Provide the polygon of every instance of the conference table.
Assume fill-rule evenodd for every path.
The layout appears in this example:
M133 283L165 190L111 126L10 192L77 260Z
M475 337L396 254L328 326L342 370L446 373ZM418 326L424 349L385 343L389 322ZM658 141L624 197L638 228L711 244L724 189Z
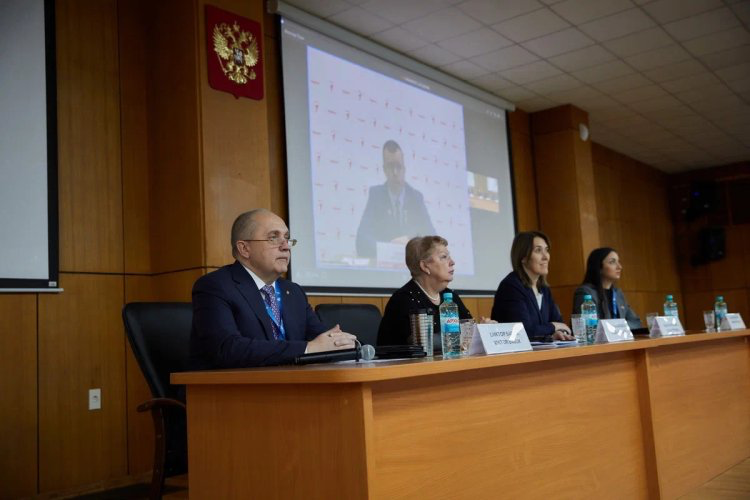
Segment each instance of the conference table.
M691 333L684 336L445 360L422 359L174 373L171 382L187 386L190 498L345 498L349 499L440 498L678 498L750 456L750 330L716 333Z

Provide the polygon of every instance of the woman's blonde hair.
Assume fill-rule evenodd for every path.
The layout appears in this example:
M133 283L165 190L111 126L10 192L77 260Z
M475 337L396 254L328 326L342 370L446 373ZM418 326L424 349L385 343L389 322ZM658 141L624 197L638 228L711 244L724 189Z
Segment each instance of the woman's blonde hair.
M405 263L410 272L412 277L416 277L423 273L419 262L429 259L435 251L435 247L439 245L447 246L448 242L446 239L436 235L429 235L421 237L414 237L407 243L405 251Z

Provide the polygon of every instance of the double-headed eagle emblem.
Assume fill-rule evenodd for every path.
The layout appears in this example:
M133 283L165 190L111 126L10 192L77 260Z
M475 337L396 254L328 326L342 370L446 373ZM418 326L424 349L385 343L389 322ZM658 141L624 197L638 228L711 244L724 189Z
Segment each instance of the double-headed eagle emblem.
M257 40L250 32L242 31L235 21L231 27L226 23L219 24L214 27L213 36L214 49L224 74L232 81L243 86L250 80L255 80L256 74L252 68L258 63L259 53Z

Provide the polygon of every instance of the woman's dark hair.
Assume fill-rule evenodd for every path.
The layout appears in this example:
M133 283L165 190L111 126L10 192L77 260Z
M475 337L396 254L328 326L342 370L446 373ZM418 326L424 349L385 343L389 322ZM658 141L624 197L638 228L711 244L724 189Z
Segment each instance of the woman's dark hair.
M511 250L511 261L513 270L519 277L526 287L531 287L532 284L529 277L524 268L523 261L531 256L534 248L534 238L538 237L544 240L548 247L550 246L549 239L545 234L539 231L529 231L518 233L513 240ZM545 276L540 276L537 282L537 287L544 287L548 286Z
M615 249L608 247L603 247L592 250L587 259L587 265L583 283L593 285L597 292L600 304L604 304L606 302L605 293L602 285L601 272L604 260L612 252L616 252Z

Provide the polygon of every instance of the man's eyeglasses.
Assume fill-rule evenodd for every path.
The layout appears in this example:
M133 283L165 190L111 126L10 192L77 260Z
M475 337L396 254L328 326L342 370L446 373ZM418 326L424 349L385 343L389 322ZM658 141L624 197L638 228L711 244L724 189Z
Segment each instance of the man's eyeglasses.
M238 241L251 242L255 241L258 242L268 242L272 246L281 246L283 242L287 242L290 247L294 247L297 243L298 239L292 239L286 236L278 235L273 235L263 239L243 239Z

